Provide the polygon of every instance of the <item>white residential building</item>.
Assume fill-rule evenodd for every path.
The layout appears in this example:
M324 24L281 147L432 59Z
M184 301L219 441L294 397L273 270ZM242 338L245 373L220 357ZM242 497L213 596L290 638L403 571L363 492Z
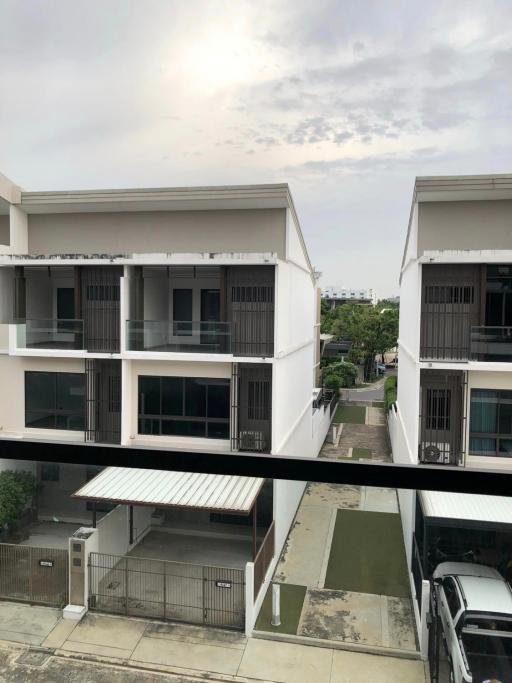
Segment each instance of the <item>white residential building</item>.
M398 391L397 407L390 412L389 423L395 463L427 463L461 467L498 468L512 472L512 175L424 177L416 180L401 270ZM434 558L443 556L418 526L420 516L426 523L459 526L461 514L467 529L472 529L478 519L489 528L497 523L494 514L497 501L465 503L457 513L458 496L423 493L416 497L413 491L399 491L407 556L412 561L412 540L415 526L425 571L430 571ZM471 539L466 547L474 549L478 541ZM496 546L494 555L499 556L501 550ZM462 510L472 510L466 518ZM466 548L459 533L460 546ZM437 532L438 542L444 532Z
M319 360L319 304L314 275L287 184L276 185L55 192L26 192L0 176L0 375L5 389L0 400L0 438L36 439L49 441L115 443L127 448L144 445L164 449L206 450L214 456L243 451L316 457L330 423L329 406L323 405L315 391ZM38 465L37 476L43 486L39 500L39 514L80 522L90 520L90 509L83 500L70 498L93 474L86 469ZM275 556L277 560L306 483L273 480L269 516L275 523Z
M329 286L321 289L321 295L322 299L327 300L330 304L332 309L347 303L352 303L366 305L375 305L376 301L376 296L372 289L358 289L335 286Z

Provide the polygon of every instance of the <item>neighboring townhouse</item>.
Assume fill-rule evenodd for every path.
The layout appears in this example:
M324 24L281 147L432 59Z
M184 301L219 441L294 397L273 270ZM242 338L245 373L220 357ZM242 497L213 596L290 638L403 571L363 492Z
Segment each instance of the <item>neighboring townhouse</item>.
M334 286L329 286L322 289L321 295L322 299L328 302L332 310L344 304L376 305L376 297L372 289L356 289Z
M0 176L0 375L5 389L0 400L0 438L13 438L144 446L163 450L207 450L213 458L237 451L316 457L330 423L331 409L318 386L320 354L319 295L288 185L277 185L52 192L26 192ZM42 485L38 503L39 518L88 523L120 501L113 495L91 494L91 500L84 499L84 485L99 473L95 469L39 464L35 472ZM255 501L261 491L258 517L274 527L274 560L279 554L306 484L276 480L262 484L254 481L240 497L242 515L250 511L256 520ZM232 523L226 509L200 509L174 495L168 515L176 526L182 518L184 528ZM133 480L127 489L134 497L126 502L138 505ZM113 472L108 485L113 492L117 474ZM129 547L134 543L131 517ZM11 462L3 467L22 466Z
M507 175L423 177L416 180L401 270L398 393L396 405L390 413L389 424L395 462L460 467L498 468L512 473L512 175ZM506 548L511 542L512 507L508 499L423 492L400 491L400 497L406 547L409 560L429 575L434 565L444 559L464 559L471 556L496 566L505 559Z

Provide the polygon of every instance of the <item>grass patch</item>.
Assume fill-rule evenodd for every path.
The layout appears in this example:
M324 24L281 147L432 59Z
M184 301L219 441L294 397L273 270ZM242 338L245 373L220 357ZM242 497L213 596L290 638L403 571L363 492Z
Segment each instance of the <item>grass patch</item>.
M256 630L290 634L294 635L296 634L306 593L306 587L292 584L281 584L280 592L281 600L281 622L280 626L272 626L271 622L272 610L272 584L270 583L266 594L255 626Z
M358 459L371 459L372 455L372 451L370 449L361 447L355 447L352 451L352 457Z
M362 406L353 406L344 404L346 405L339 405L335 413L334 422L341 423L346 423L365 424L366 408Z
M393 513L384 513L345 509L338 510L335 526L325 582L325 588L400 597L409 597L410 593L400 515Z

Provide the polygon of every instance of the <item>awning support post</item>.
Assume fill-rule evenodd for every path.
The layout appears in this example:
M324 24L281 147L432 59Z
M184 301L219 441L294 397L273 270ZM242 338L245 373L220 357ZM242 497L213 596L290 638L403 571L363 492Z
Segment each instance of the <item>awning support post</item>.
M97 506L95 500L92 504L92 524L93 528L96 528L97 524Z
M132 545L134 541L133 526L133 507L131 504L129 507L129 544Z
M253 522L253 561L255 560L257 553L257 497L253 506L252 512Z

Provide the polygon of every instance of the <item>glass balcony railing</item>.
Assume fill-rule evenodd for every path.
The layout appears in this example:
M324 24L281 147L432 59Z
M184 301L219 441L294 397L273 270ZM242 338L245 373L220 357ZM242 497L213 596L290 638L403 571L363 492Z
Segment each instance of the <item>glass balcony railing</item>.
M512 362L512 327L482 326L481 327L471 327L470 352L472 360L496 362Z
M167 321L127 320L127 350L134 351L169 352L210 353L231 353L231 324L226 322L208 321Z
M77 350L84 350L84 322L80 319L28 319L17 324L17 348L40 349Z

